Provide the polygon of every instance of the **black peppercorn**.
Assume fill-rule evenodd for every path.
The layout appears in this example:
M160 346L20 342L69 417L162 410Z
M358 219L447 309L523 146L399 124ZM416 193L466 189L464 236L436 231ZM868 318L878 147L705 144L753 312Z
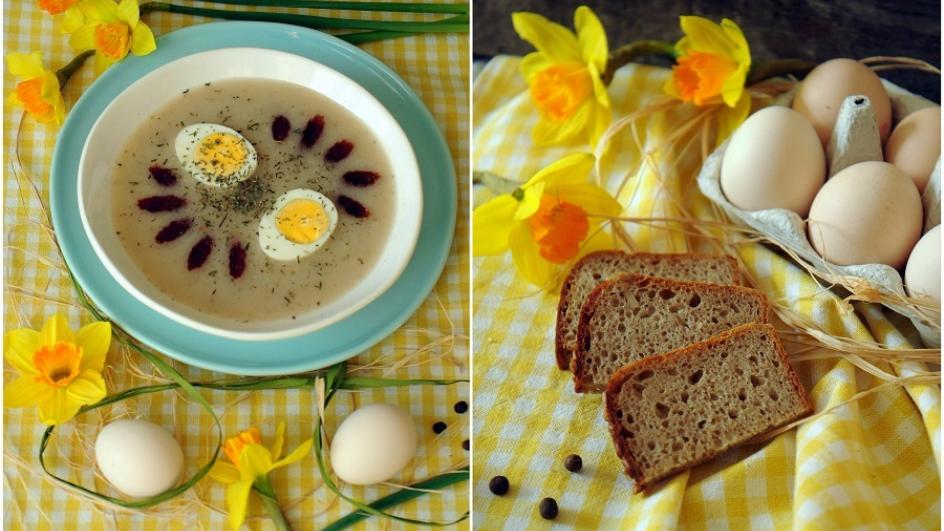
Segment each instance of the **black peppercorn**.
M436 422L433 426L433 430L437 435L445 430L447 426L446 423L439 421L441 422Z
M575 454L570 454L565 458L564 465L567 470L574 473L579 472L582 468L582 460L580 456Z
M470 441L468 440L464 440L462 444L462 446L464 450L469 451L470 447Z
M507 493L509 489L509 483L508 479L504 476L499 475L492 478L489 483L489 489L493 494L501 496Z
M539 506L539 510L542 517L549 520L553 519L557 516L558 512L558 507L556 501L552 498L547 497L542 499Z
M454 405L454 409L456 413L462 414L466 412L468 409L468 405L466 401L459 401Z

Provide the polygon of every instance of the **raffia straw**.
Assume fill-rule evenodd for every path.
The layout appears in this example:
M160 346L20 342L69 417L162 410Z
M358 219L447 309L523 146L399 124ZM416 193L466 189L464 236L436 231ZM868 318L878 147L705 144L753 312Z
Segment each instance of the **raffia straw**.
M894 70L898 69L911 70L917 70L940 75L941 71L935 66L925 61L907 57L885 56L874 56L859 60L863 63L869 65L872 70L877 71Z

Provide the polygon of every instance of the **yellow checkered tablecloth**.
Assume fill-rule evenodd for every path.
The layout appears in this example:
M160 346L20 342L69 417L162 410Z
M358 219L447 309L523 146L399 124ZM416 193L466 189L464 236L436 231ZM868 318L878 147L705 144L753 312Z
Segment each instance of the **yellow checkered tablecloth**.
M4 328L37 327L56 310L66 312L74 328L90 319L78 306L70 282L58 267L60 260L42 220L42 208L32 186L45 203L48 199L48 174L56 132L27 119L21 128L17 161L14 146L20 113L7 107L4 116ZM226 525L224 488L206 477L183 497L158 505L146 514L99 506L71 495L43 478L36 456L43 429L34 410L4 410L4 527L8 529L223 529ZM447 266L429 298L400 330L352 361L359 364L376 361L388 367L401 360L404 365L387 372L376 370L368 374L399 378L464 378L468 376L469 256L467 215L460 215ZM361 46L391 67L416 91L435 117L449 144L458 179L460 213L468 211L468 35L416 36ZM185 450L188 476L208 458L216 433L205 411L173 393L156 393L125 402L82 417L57 429L47 454L54 471L75 482L107 492L107 484L96 474L89 450L100 422L126 416L146 418L173 431ZM405 484L450 470L470 461L461 443L469 437L468 416L453 412L453 403L468 399L469 387L465 384L442 387L430 386L338 394L328 410L327 427L332 434L340 419L359 405L382 400L405 407L417 422L421 435L417 459L395 480ZM246 393L204 392L223 421L225 435L256 425L268 445L279 420L286 421L286 448L292 449L311 434L317 399L311 389ZM300 530L320 528L353 510L322 486L313 454L299 463L273 473L273 482L289 522ZM41 50L46 64L58 69L74 56L51 17L38 9L33 1L4 1L5 53ZM428 494L394 509L394 513L420 519L455 520L469 509L468 483L460 483L441 492ZM155 371L145 360L112 347L105 374L110 392L146 383ZM209 19L152 12L143 17L157 36ZM93 79L93 64L90 60L64 91L69 107ZM357 499L374 500L397 489L393 486L344 488ZM248 528L270 529L260 504L250 505ZM174 363L190 380L215 380L223 375ZM356 528L388 528L392 524L374 517ZM437 421L446 421L449 429L436 436L430 427ZM404 15L349 13L345 15L395 19ZM12 90L13 79L8 73L4 79L5 94ZM342 15L339 11L312 10L315 14ZM13 370L4 365L5 381Z
M543 497L555 497L561 510L554 523L580 528L633 529L937 529L940 521L940 385L889 386L763 444L745 445L693 470L679 474L649 496L636 495L613 450L598 395L573 394L570 373L557 370L553 356L557 293L540 291L516 277L510 255L475 259L473 282L475 369L473 504L476 527L513 529L542 528L538 504ZM566 154L587 149L582 146L536 147L529 137L537 116L518 69L519 58L501 57L492 60L477 77L473 88L474 170L523 179ZM619 152L603 166L603 181L613 185L627 175L632 184L620 198L627 217L677 217L672 198L679 198L701 218L711 215L694 182L699 146L679 140L670 155L654 147L679 124L679 116L644 121L615 141ZM853 312L834 295L818 287L807 273L765 247L754 244L738 247L745 271L771 299L784 302L826 333L907 348L917 341L914 331L879 307L862 305ZM843 359L794 362L819 411L876 385L876 380ZM609 89L616 117L624 116L660 96L668 70L635 65L621 69ZM686 240L680 233L645 225L624 225L640 250L685 252ZM488 479L500 474L509 477L512 489L502 498L488 492ZM581 454L584 466L579 475L568 472L562 464L566 455ZM923 369L913 362L897 368L901 376ZM642 151L627 139L633 136L641 141ZM641 159L651 162L638 170Z

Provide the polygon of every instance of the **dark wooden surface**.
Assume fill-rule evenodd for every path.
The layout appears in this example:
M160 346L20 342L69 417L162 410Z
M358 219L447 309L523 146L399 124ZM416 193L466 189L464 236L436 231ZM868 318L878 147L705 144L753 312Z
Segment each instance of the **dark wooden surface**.
M820 61L838 57L862 58L879 55L904 56L921 59L941 67L941 4L939 0L910 0L906 2L832 0L738 0L718 1L696 0L666 0L655 2L622 2L599 0L569 1L537 0L473 0L474 18L473 54L482 58L502 54L525 54L532 49L514 33L510 17L513 11L533 11L571 28L575 6L585 4L595 10L606 30L611 49L637 39L661 39L673 42L681 36L677 17L682 14L702 15L716 21L726 17L736 21L745 32L754 59L775 57L782 58L792 57ZM881 75L911 91L940 102L940 76L921 72L893 71Z

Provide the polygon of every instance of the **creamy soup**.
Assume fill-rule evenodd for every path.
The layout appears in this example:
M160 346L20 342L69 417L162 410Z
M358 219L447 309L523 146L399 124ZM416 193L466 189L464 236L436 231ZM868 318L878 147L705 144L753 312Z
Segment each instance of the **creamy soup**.
M153 284L173 299L208 314L245 321L293 316L321 305L344 293L373 267L385 245L393 215L395 176L373 133L349 111L306 87L278 81L235 79L190 88L162 107L133 131L117 162L113 174L112 211L119 240Z

